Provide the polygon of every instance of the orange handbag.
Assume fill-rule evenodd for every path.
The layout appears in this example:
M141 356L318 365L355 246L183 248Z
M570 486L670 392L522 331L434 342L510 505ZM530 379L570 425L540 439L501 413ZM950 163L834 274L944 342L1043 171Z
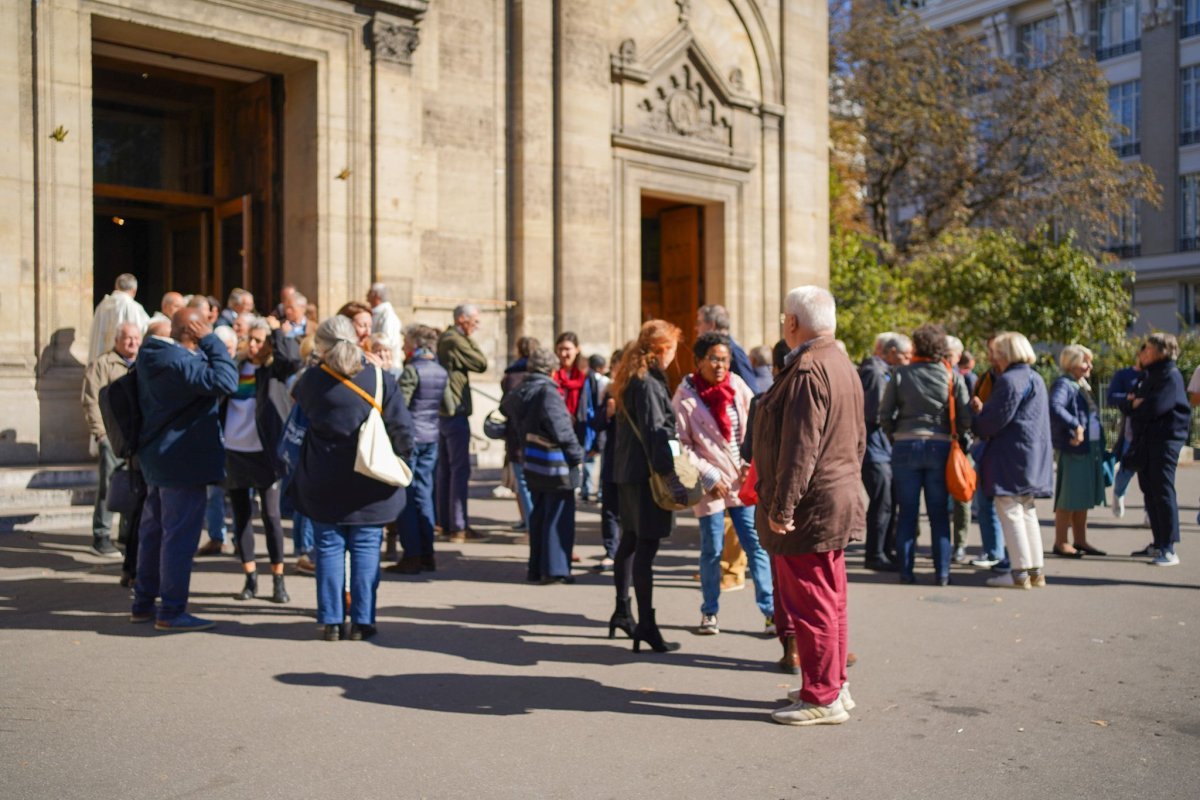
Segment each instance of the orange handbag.
M945 469L945 476L948 492L958 502L969 502L975 493L977 482L977 474L960 445L956 426L956 403L954 389L953 370L947 363L947 368L950 374L949 397L949 416L951 439L951 446Z

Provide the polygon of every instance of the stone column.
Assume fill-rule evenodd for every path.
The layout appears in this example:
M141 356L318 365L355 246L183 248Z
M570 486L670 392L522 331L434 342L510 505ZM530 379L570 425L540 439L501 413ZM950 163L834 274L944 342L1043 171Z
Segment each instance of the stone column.
M1148 14L1143 17L1141 43L1141 161L1152 169L1162 188L1162 204L1157 210L1148 204L1142 204L1142 256L1148 256L1174 252L1178 247L1179 233L1177 229L1179 195L1177 138L1179 127L1178 89L1180 82L1177 30L1169 8L1164 14Z
M828 286L829 274L828 230L829 224L828 181L828 120L824 109L828 108L828 81L813 79L827 74L828 42L828 15L826 5L820 0L793 0L782 5L783 31L782 51L784 103L789 115L783 123L782 161L783 201L781 295L798 285L812 283Z
M763 190L762 211L762 244L763 262L761 324L758 328L761 332L760 342L774 342L779 334L778 320L780 295L773 291L773 287L781 287L782 269L781 249L782 239L781 225L783 212L786 205L780 173L781 147L781 129L783 122L783 108L764 105L761 112L762 158L761 169ZM753 341L756 331L746 328L743 334Z
M550 0L512 0L509 56L510 92L508 98L509 135L512 139L509 179L509 219L511 295L518 303L514 310L512 338L530 334L548 343L554 332L554 221L554 46L554 3Z

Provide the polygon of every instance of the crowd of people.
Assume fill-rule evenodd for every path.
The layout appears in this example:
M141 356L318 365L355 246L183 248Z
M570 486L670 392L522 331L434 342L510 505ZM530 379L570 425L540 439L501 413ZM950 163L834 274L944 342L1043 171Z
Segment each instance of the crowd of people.
M1179 344L1166 333L1147 336L1134 366L1114 377L1107 400L1123 413L1118 441L1108 444L1090 384L1092 351L1073 343L1060 351L1062 374L1049 389L1035 369L1035 349L1021 333L1001 332L987 342L987 368L976 375L973 355L938 325L878 335L873 354L855 368L836 336L836 302L824 288L796 288L784 299L780 342L746 352L732 336L728 311L716 304L697 309L690 375L671 371L685 334L669 321L651 320L609 358L584 354L573 331L558 333L552 348L526 336L516 343L517 359L503 372L501 403L485 424L486 435L504 441L506 475L529 543L526 580L543 585L573 583L577 503L599 502L603 554L593 570L612 570L615 600L607 634L626 633L635 652L679 649L661 633L654 603L654 561L681 510L694 513L700 528L698 635L718 635L721 593L752 583L765 634L781 642L780 670L803 675L803 688L771 716L783 725L837 724L855 707L849 692L845 552L850 539L864 539L864 566L914 584L921 497L931 528L934 583L948 585L953 563L991 570L990 586L1029 589L1047 585L1035 499L1054 497L1056 557L1104 556L1087 538L1087 517L1114 484L1114 513L1124 515L1124 493L1136 473L1155 540L1142 553L1158 566L1178 564L1179 528L1173 472L1190 423L1189 396L1175 362ZM123 274L96 311L82 402L99 458L100 488L93 523L93 552L117 558L107 497L116 473L139 475L146 488L135 512L122 514L117 542L125 545L122 584L133 589L131 620L165 631L201 631L215 624L186 611L194 557L235 552L242 565L241 601L259 596L252 509L258 503L273 577L269 601L287 604L283 517L291 515L297 572L314 575L321 636L328 641L376 636L375 597L383 568L402 576L436 571L435 544L486 541L469 523L471 375L488 371L488 358L473 337L480 325L479 308L461 304L445 331L418 324L402 327L382 283L323 320L294 286L286 286L275 309L261 316L249 291L234 289L223 309L215 298L168 292L154 317L136 302L137 279ZM134 377L140 417L136 454L123 460L110 444L102 408L104 387ZM946 473L967 452L978 473L977 490L965 494ZM972 560L965 551L971 517L978 519L982 552ZM1190 397L1200 402L1200 370Z

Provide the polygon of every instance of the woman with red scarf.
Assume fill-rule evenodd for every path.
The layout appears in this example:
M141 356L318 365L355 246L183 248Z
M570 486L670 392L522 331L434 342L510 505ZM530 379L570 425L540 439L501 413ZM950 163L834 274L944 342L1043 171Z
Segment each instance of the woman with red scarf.
M741 458L741 445L745 437L748 412L753 392L743 380L731 371L731 342L726 334L709 332L700 335L693 348L698 369L682 381L672 400L680 444L700 473L706 493L693 510L698 518L701 536L700 570L702 595L701 620L697 633L706 635L719 634L718 619L721 573L720 561L724 538L724 519L727 512L748 559L749 571L755 586L755 602L764 616L766 631L774 633L774 601L769 557L760 545L754 519L755 508L744 506L738 495L750 465Z

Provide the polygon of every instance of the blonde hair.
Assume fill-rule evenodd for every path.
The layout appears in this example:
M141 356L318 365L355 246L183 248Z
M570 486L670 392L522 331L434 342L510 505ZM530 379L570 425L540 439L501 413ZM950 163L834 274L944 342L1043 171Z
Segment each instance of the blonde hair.
M1028 339L1022 334L1018 332L1002 332L995 337L991 344L992 351L1000 358L1010 364L1020 363L1031 364L1036 363L1036 355Z
M1072 344L1063 348L1059 357L1059 366L1065 373L1093 358L1093 352L1087 347L1077 344Z

